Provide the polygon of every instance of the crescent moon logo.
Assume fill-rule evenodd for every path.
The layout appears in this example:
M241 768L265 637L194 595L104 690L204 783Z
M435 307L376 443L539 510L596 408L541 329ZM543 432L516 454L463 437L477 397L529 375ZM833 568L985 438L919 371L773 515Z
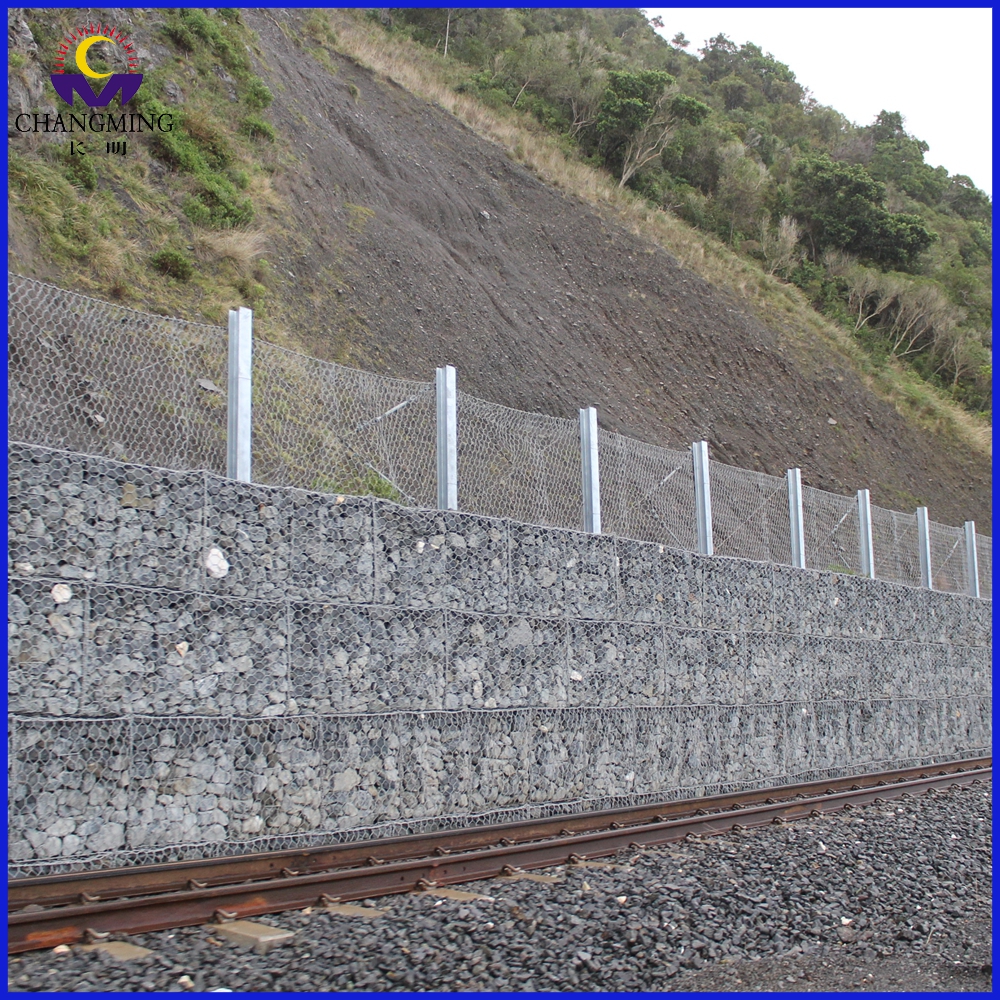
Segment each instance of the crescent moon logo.
M81 72L92 79L103 79L111 76L111 73L98 73L91 69L88 64L86 55L89 48L94 44L98 42L103 41L114 43L112 39L102 35L98 35L86 39L78 46L75 58L76 63Z

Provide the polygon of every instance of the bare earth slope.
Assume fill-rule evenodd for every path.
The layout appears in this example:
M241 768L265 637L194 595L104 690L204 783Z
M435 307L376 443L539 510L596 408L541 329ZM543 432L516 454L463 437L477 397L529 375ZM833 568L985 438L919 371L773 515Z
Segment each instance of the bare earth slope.
M990 531L990 471L985 456L942 447L873 395L837 355L799 360L733 302L663 252L542 183L456 119L342 58L335 77L283 34L271 12L247 11L247 23L258 32L269 63L260 70L276 95L268 116L302 156L300 167L275 179L292 216L284 221L301 236L283 254L283 270L295 274L288 293L302 297L302 319L314 327L349 328L355 359L399 376L428 378L438 364L455 364L462 389L495 402L561 416L574 416L579 405L597 405L602 427L674 448L705 437L718 460L779 475L798 465L807 484L846 494L869 485L875 503L907 511L926 501L935 520L957 524L974 517L980 530ZM308 338L311 348L320 352L322 337Z

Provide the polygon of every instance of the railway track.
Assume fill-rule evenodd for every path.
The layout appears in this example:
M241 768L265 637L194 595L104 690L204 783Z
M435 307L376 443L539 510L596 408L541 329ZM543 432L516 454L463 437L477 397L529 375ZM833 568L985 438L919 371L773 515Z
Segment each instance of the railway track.
M963 787L991 778L991 757L939 765L644 806L317 848L21 879L8 883L8 950L13 953L101 939L113 933L140 933L431 888L608 856L622 849L663 845L690 836L705 836L797 819L955 786Z

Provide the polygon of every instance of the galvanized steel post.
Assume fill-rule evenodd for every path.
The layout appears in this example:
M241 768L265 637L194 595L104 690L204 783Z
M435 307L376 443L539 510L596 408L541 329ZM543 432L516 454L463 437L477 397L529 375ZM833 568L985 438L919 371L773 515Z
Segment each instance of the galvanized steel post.
M710 471L708 445L707 440L692 443L698 552L705 555L714 555L710 487Z
M790 521L790 537L792 566L799 568L806 568L804 533L804 518L801 479L801 473L799 468L787 469L786 476L787 481Z
M458 510L457 421L457 398L456 371L453 366L447 365L436 369L437 454L437 506L443 510Z
M872 525L870 502L870 493L868 489L859 489L857 494L859 517L859 536L861 567L861 575L871 579L875 579Z
M229 340L227 412L228 420L227 445L227 477L250 483L252 467L252 310L241 307L229 312Z
M926 588L933 589L928 508L919 506L916 511L916 517L918 533L918 545L922 584Z
M601 511L597 411L595 407L579 409L581 454L583 509L584 531L591 533L601 533Z
M966 548L966 561L968 584L969 595L977 598L981 597L978 570L978 560L975 525L975 521L966 521L964 525Z

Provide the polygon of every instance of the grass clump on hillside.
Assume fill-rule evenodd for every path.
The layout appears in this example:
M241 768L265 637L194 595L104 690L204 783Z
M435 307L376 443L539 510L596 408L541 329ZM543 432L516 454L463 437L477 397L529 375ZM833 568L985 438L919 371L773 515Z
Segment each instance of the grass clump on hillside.
M36 231L50 259L76 286L121 299L131 299L166 314L189 315L193 306L214 321L223 322L229 307L252 303L263 319L273 283L262 258L248 259L247 253L263 254L264 238L244 234L263 232L277 215L277 201L270 188L270 176L284 155L274 144L276 133L262 113L273 97L252 66L250 49L255 41L234 10L144 9L136 12L133 36L157 35L174 54L145 70L141 90L124 110L150 115L170 115L171 130L127 134L127 156L104 155L102 137L87 135L88 156L70 156L68 137L14 136L8 149L10 207ZM12 84L38 81L50 103L56 97L45 74L52 68L42 61L43 39L61 37L70 31L72 11L26 9L25 17L39 46L40 57L24 57L9 64ZM222 233L232 233L243 250L214 252ZM98 68L101 44L92 49L91 64ZM116 114L122 111L117 96L108 110ZM197 247L198 266L189 252Z

